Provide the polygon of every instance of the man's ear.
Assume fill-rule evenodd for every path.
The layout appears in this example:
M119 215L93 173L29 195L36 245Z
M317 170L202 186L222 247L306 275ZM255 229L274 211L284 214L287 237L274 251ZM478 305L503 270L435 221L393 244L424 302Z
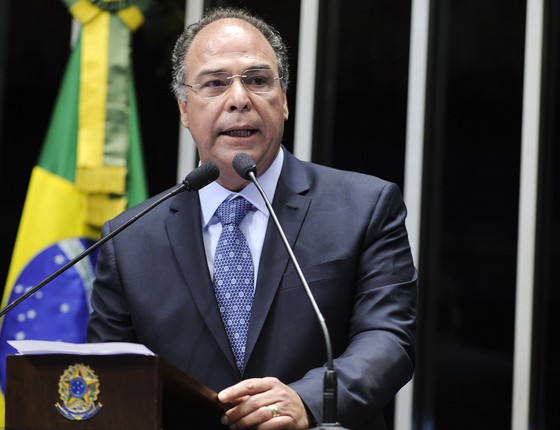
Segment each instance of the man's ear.
M187 108L187 101L178 99L178 105L180 113L180 116L181 122L185 128L189 127L188 123Z
M285 92L284 92L283 111L284 121L287 121L289 117L289 114L287 96Z

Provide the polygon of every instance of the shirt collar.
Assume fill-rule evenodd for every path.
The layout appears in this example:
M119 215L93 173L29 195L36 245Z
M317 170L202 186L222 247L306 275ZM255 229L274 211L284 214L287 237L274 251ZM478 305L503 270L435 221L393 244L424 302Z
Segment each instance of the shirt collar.
M202 212L202 224L204 229L209 224L218 206L229 196L234 197L240 195L246 199L259 211L268 217L269 213L265 203L258 190L252 182L238 193L234 193L214 181L205 187L198 191L200 199ZM258 175L258 179L260 184L268 198L272 203L282 167L284 158L283 148L280 148L277 156L271 165L262 175Z

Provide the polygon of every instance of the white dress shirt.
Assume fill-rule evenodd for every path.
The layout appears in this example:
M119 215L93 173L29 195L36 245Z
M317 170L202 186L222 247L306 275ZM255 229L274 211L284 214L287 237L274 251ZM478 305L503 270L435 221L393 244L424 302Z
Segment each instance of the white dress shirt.
M201 203L202 217L203 237L207 261L211 276L213 276L214 255L221 232L222 226L215 213L219 205L226 199L234 198L239 195L243 197L251 203L253 207L241 222L239 227L245 236L252 255L256 282L266 229L269 217L269 212L261 195L252 182L237 194L223 187L216 182L212 183L198 191ZM277 183L281 172L284 156L283 149L280 148L279 153L269 168L261 176L257 172L259 183L272 203Z

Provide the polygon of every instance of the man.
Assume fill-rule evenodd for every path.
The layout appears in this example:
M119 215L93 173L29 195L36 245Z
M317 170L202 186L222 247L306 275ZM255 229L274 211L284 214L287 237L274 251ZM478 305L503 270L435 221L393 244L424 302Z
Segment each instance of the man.
M168 200L104 246L100 252L89 329L90 341L128 341L141 343L219 393L220 401L234 405L223 417L222 423L236 429L305 429L321 421L323 377L326 354L321 329L303 287L255 186L239 176L231 165L235 154L246 153L256 162L259 180L271 201L329 329L338 381L338 421L350 429L385 429L381 409L412 376L414 363L416 276L405 227L406 210L397 186L370 176L337 170L299 161L281 146L284 123L288 117L286 93L289 80L286 49L276 30L242 10L216 9L188 28L178 40L174 52L174 88L183 125L191 131L202 163L213 162L221 169L218 180L196 193L182 193ZM224 269L221 234L234 229L219 214L222 205L247 206L249 210L238 226L243 234L243 253L252 257L237 266L251 290L238 294L249 300L232 306L224 302L240 290L222 290L221 277L229 266ZM120 215L104 227L105 235L146 205ZM229 317L230 308L247 310L248 315Z

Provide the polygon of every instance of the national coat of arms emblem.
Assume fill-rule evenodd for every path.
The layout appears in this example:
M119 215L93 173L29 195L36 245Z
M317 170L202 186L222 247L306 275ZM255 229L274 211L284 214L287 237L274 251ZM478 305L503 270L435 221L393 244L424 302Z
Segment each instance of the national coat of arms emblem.
M59 379L58 388L58 393L63 404L57 403L55 406L60 413L69 420L88 420L99 412L102 406L101 403L96 404L97 398L100 392L99 389L100 383L98 378L94 372L90 367L83 364L75 364L68 367Z

